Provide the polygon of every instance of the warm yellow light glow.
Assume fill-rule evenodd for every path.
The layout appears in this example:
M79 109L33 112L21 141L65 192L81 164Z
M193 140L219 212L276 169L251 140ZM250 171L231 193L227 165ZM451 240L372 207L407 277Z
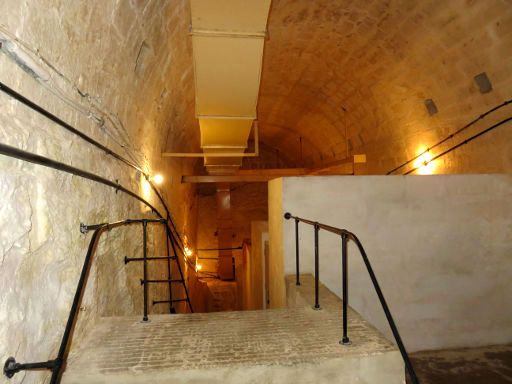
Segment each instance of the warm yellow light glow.
M184 251L186 258L188 255L188 257L192 256L193 252L191 249L186 246L184 247Z
M157 174L153 176L153 180L157 185L158 183L158 185L163 183L164 179L164 178L161 174Z
M201 270L202 269L202 265L200 264L196 264L196 272Z
M418 168L417 173L421 175L426 175L433 174L436 167L435 161L432 161L433 156L429 151L425 152L427 148L422 148L417 152L418 154L423 153L422 155L415 160L413 164L414 168Z
M151 187L148 181L143 177L141 177L141 183L142 193L144 198L148 200L151 195Z

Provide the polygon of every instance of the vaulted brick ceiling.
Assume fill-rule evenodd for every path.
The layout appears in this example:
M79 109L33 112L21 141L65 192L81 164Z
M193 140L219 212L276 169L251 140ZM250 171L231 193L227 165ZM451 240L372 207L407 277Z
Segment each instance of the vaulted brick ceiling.
M265 146L277 150L288 165L301 164L299 140L302 136L303 158L305 165L346 157L348 143L350 153L367 153L369 172L382 173L415 154L420 146L431 144L490 108L512 97L512 2L508 0L473 1L469 0L367 0L273 0L269 18L258 109L260 139ZM489 166L479 168L479 162L474 161L472 171L499 171L512 165L512 159L503 143L512 141L512 130L508 129L480 141L471 151L471 157L481 158L490 156ZM481 95L472 77L486 71L493 84L493 92ZM462 169L456 156L465 156L460 150L446 166L447 171L456 172ZM434 99L440 112L430 117L424 105L425 99ZM166 148L178 150L170 139Z

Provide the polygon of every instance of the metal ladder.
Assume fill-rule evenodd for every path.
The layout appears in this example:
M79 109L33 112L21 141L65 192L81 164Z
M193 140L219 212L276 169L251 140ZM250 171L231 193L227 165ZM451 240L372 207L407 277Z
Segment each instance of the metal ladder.
M174 238L167 224L167 220L161 219L141 219L143 231L143 257L131 257L125 256L124 260L125 265L131 262L143 262L143 277L140 281L144 288L143 296L144 300L144 308L143 321L148 321L148 290L149 284L154 284L167 283L169 291L169 300L153 300L152 305L163 304L169 304L169 313L173 314L177 312L173 304L181 302L187 302L189 309L192 314L193 310L188 293L180 263L177 256L177 249ZM167 256L148 256L147 233L147 228L149 223L159 223L165 225L166 235L166 242ZM153 261L156 260L167 260L167 279L148 279L148 261ZM182 283L185 294L184 298L173 299L172 290L172 284ZM172 273L171 262L176 262L180 277L179 279L172 279ZM171 255L170 249L171 247L174 255Z

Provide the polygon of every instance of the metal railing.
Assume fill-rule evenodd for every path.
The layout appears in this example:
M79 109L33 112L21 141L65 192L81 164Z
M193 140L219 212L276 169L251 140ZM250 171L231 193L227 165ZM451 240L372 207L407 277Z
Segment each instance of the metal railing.
M62 372L62 368L65 363L70 342L75 323L78 315L78 310L85 288L93 258L99 239L104 232L120 226L135 224L142 224L143 228L143 241L144 245L142 258L130 258L125 257L125 264L130 261L144 261L144 267L143 271L144 299L144 309L143 322L148 321L148 293L147 288L149 283L154 283L167 282L169 285L169 300L162 300L154 301L153 304L170 303L170 313L175 313L172 303L186 301L192 313L193 311L180 264L176 251L175 240L170 228L167 220L163 219L128 219L122 221L92 225L80 224L80 232L85 233L91 230L94 231L90 241L79 279L66 325L64 333L61 340L57 358L53 360L49 360L45 362L27 363L17 363L14 357L9 357L4 364L3 372L6 377L11 378L17 373L24 370L37 370L46 369L52 372L50 383L55 384L60 382ZM157 223L165 225L168 256L150 257L147 256L147 225L150 223ZM159 259L176 260L181 279L172 279L170 267L168 270L169 274L168 279L156 280L150 280L147 276L147 261ZM181 299L172 299L172 294L171 283L179 282L183 284L184 290L186 297ZM169 242L174 252L174 256L169 255Z
M0 91L21 103L25 106L48 119L70 133L78 137L107 155L115 159L143 175L163 207L167 217L165 224L168 241L172 246L175 257L177 248L184 255L184 243L174 222L170 211L163 197L148 175L140 166L120 155L106 146L67 123L54 114L0 82ZM122 192L146 205L160 219L164 220L164 216L147 200L133 191L120 184L117 180L113 181L99 175L43 156L0 143L0 155L6 156L29 162L77 176L109 187L118 192ZM71 331L66 325L66 331L63 338L57 359L45 362L21 364L11 357L4 363L4 374L9 378L21 370L44 369L53 370L51 383L58 383L64 354L61 353L62 347L67 348L69 335L65 335ZM101 224L96 227L86 258L86 262L94 249L97 238L105 229L129 223L118 222L107 224ZM170 264L171 258L167 258L169 275L170 277ZM173 300L171 295L169 302L171 313ZM153 304L159 304L166 301L157 301ZM76 312L76 307L73 306L71 312ZM192 308L186 292L191 312ZM146 257L146 261L152 259Z
M342 245L342 301L343 309L342 313L343 331L343 335L340 344L346 345L351 343L348 334L348 241L352 240L358 248L361 255L390 327L405 364L407 372L413 384L420 384L418 379L389 308L365 250L357 236L353 233L347 230L330 226L325 224L295 216L287 212L283 217L288 220L295 219L296 269L296 285L300 285L299 271L299 222L305 223L314 227L314 240L315 258L314 262L315 274L315 300L314 309L320 310L319 291L319 231L322 230L332 233L341 237Z
M215 248L207 248L197 249L197 252L207 252L230 251L237 251L243 249L243 245L237 247ZM199 270L198 275L202 278L221 279L215 272L211 271ZM235 257L231 256L233 276L232 281L236 281L236 272ZM214 260L218 261L220 258L219 256L209 257L202 257L198 256L197 259L200 260Z

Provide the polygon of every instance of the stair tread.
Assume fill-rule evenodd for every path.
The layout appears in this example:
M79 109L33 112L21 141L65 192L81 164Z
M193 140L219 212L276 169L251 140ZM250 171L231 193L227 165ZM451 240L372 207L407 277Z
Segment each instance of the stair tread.
M289 308L260 311L242 311L165 315L151 315L149 323L141 323L139 316L102 318L82 346L71 352L65 377L82 379L89 374L115 375L120 374L138 374L166 370L223 369L227 367L272 365L291 366L302 363L320 363L326 360L374 355L397 351L395 346L351 309L349 313L349 337L355 342L350 346L340 346L341 328L341 302L334 296L324 310L316 311L309 306L297 306Z

